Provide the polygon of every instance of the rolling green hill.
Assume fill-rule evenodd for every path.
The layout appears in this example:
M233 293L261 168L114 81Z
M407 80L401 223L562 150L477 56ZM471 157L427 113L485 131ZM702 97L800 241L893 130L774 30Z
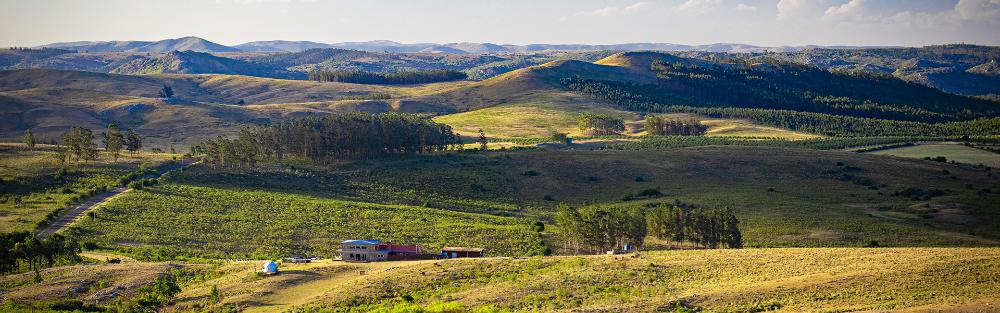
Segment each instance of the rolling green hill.
M464 153L449 155L348 162L324 168L299 165L266 165L252 173L213 170L205 165L161 179L162 184L116 198L97 213L98 218L84 221L70 233L139 258L169 258L175 256L246 257L275 257L292 253L309 253L329 256L333 238L375 237L436 247L456 243L483 246L499 255L522 255L542 252L537 236L526 227L537 220L551 226L556 204L618 208L642 207L659 203L686 203L701 207L736 207L747 247L856 247L873 240L887 246L1000 246L997 199L1000 181L984 168L847 152L758 147L716 147L676 148L662 152L602 151L584 152L562 151ZM544 238L545 245L558 254L566 252L554 226ZM497 233L527 245L516 248L506 241L488 241ZM648 198L630 197L652 188L664 195ZM389 211L396 212L375 220L367 217ZM436 235L426 231L441 227Z

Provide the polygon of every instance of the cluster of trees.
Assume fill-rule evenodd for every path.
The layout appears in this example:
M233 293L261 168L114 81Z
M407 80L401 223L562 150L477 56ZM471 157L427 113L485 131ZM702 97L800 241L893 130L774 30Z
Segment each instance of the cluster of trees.
M575 251L594 251L601 252L621 248L625 245L643 247L645 238L649 235L678 244L687 243L707 248L741 248L743 245L739 222L733 210L726 208L708 210L669 204L662 204L650 207L615 208L593 207L575 209L560 203L555 218L560 227L566 247Z
M74 127L70 130L62 135L62 142L57 149L59 153L59 161L65 163L71 163L75 161L86 160L96 160L98 155L98 147L94 140L94 133L89 129L78 127ZM128 129L124 134L116 124L110 124L106 132L102 134L104 146L105 150L111 154L116 163L123 148L133 154L142 148L142 137L132 129ZM30 130L26 130L23 139L24 144L30 149L34 148L38 141Z
M707 131L708 127L695 120L675 120L652 114L647 114L644 121L644 130L650 135L662 136L667 135L693 136L702 135Z
M332 159L365 159L396 155L416 154L450 149L461 143L459 136L452 132L450 126L433 122L427 116L399 113L377 113L351 112L351 113L316 116L242 130L234 139L220 137L208 140L192 148L193 153L202 155L206 162L216 165L245 168L253 168L258 160L295 157L321 161Z
M309 80L319 81L352 83L363 84L418 84L450 81L466 79L467 75L462 72L450 70L433 70L411 71L404 71L392 73L381 73L352 70L337 70L335 71L314 71L309 73Z
M76 160L95 160L98 155L97 146L94 142L94 135L90 129L78 127L74 127L70 130L62 135L62 143L60 149L65 155L69 164Z
M625 129L623 118L613 116L606 114L602 114L588 113L584 112L579 115L578 122L578 126L580 130L598 136L617 135L622 133Z
M69 258L75 259L80 245L72 238L56 234L51 235L41 240L27 232L19 232L17 233L0 233L0 274L11 273L23 271L33 271L56 264L60 259Z
M586 80L577 77L562 79L563 85L567 88L605 99L626 109L634 111L664 113L690 113L701 114L716 118L734 118L747 119L757 123L783 128L833 136L979 136L1000 135L1000 117L980 118L971 120L940 123L934 123L849 116L791 110L747 107L701 106L695 101L668 101L670 94L651 95L657 89L648 85L641 85L623 82Z
M726 208L708 210L672 205L661 205L650 209L647 213L648 227L649 232L656 238L678 244L688 242L707 248L739 248L743 247L742 235L739 229L739 222L733 210Z
M555 219L561 230L566 247L573 249L577 254L581 251L593 251L602 252L621 248L625 245L641 247L647 234L647 226L645 212L638 208L630 208L626 209L593 207L580 209L575 209L561 203L557 210Z

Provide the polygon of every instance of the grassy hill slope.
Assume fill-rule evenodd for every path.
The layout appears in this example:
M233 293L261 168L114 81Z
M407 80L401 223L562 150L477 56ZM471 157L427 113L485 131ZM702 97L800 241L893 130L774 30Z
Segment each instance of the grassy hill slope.
M241 127L312 114L324 114L354 110L420 112L449 112L454 110L447 105L394 99L372 101L363 99L397 95L410 96L460 86L461 82L397 87L271 79L245 76L164 74L136 76L73 71L37 70L0 71L0 98L6 104L0 108L4 123L0 128L0 139L17 142L25 129L32 129L38 136L56 139L73 125L87 127L99 133L110 123L118 123L126 127L135 128L150 141L148 146L166 150L171 144L181 147L198 143L206 138L235 133ZM174 98L167 100L156 97L163 85L171 86L175 93ZM234 105L242 100L249 105Z
M635 256L603 256L506 258L368 263L347 263L325 260L307 264L281 264L281 275L265 276L256 274L262 261L240 261L209 264L191 263L173 264L151 263L96 264L43 269L41 283L31 283L32 273L0 277L0 285L10 291L0 301L6 312L41 312L63 299L79 299L88 304L113 304L115 294L133 297L137 288L150 283L158 275L171 274L177 278L182 290L164 312L180 312L239 308L248 312L282 312L290 310L313 310L347 312L652 312L698 310L712 312L811 311L822 312L867 311L935 312L990 312L1000 297L1000 251L996 248L816 248L808 249L769 249L654 251ZM216 287L221 297L217 303L209 300L211 290Z
M137 256L156 258L186 255L278 257L285 254L306 252L327 255L331 240L354 236L390 239L435 247L452 242L484 246L498 256L537 253L543 248L514 249L508 241L533 242L526 226L540 220L552 227L553 210L560 201L574 206L639 207L664 203L684 203L702 207L730 206L737 210L747 247L857 247L874 240L889 246L1000 246L998 193L1000 182L983 168L846 152L750 147L699 147L662 152L558 151L477 153L352 162L324 169L299 166L268 166L254 173L233 173L200 167L166 178L165 184L118 198L98 213L99 217L80 224L76 232L84 238ZM564 252L556 228L546 228L555 234L544 236L546 245L557 253ZM654 198L625 197L652 188L664 194ZM395 212L376 221L366 217L385 211ZM508 239L493 241L485 239L501 233Z

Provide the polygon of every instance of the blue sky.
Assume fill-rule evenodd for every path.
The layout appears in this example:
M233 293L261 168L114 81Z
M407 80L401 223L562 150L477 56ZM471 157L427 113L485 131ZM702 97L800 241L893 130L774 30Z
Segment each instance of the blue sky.
M610 1L582 0L463 0L358 1L304 0L0 0L0 46L31 46L60 41L99 40L155 40L193 35L224 44L237 44L249 41L281 39L326 42L389 40L409 43L422 42L565 43L601 44L635 42L663 42L689 44L728 42L771 46L816 44L821 45L901 45L914 46L959 42L1000 45L1000 0L632 0Z

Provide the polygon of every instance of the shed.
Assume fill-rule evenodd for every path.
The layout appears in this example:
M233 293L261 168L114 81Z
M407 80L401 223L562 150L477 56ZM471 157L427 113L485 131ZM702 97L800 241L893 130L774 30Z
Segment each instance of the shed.
M484 248L455 247L442 247L442 253L448 258L457 258L480 257L484 257Z

